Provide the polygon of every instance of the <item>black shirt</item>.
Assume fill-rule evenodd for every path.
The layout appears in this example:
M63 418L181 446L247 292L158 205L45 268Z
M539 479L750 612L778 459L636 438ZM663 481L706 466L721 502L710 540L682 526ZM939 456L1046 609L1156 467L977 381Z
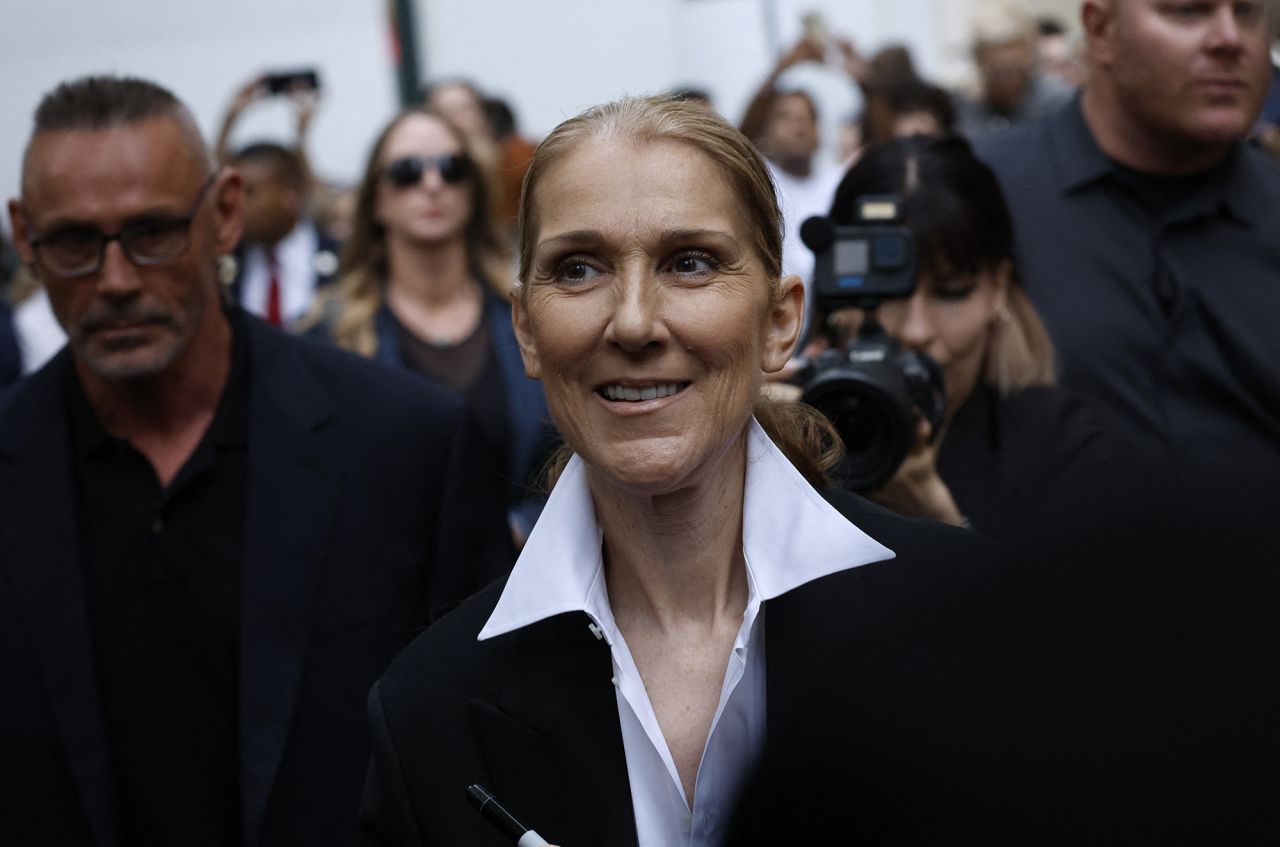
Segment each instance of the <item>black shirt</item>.
M1001 398L993 387L980 383L950 421L937 458L937 470L962 513L978 531L1003 541L1027 540L1048 527L1070 518L1078 526L1119 475L1112 446L1089 409L1070 393L1058 387L1032 387Z
M1059 352L1062 384L1083 398L1134 453L1185 480L1217 467L1274 475L1280 470L1280 201L1280 168L1248 144L1237 144L1217 167L1199 174L1167 178L1135 173L1108 158L1092 136L1078 99L1043 121L982 143L978 150L1000 177L1016 224L1016 244L1022 279Z
M491 302L486 297L484 310L472 334L454 345L437 345L419 338L391 313L395 325L401 361L408 370L440 381L461 394L466 402L471 417L483 438L481 446L498 468L508 468L510 447L510 424L506 387L489 328Z
M238 704L240 589L244 537L249 419L249 365L243 319L232 317L234 337L230 375L212 421L197 447L168 487L161 486L149 461L130 444L109 434L94 414L72 369L66 385L75 471L78 537L107 733L111 746L125 844L239 844L242 840L239 793Z

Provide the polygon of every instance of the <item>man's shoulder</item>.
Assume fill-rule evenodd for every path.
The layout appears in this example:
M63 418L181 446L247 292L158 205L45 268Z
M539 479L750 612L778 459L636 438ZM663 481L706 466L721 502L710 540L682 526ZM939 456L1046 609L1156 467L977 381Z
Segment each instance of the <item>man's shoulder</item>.
M23 437L23 433L39 431L42 427L44 416L61 409L62 381L68 368L69 354L65 348L40 369L15 383L0 388L0 451L15 446Z
M971 141L974 151L1002 180L1030 171L1045 173L1056 148L1054 140L1061 137L1063 124L1070 118L1069 111L1078 107L1072 98L1035 117L1021 122L1002 132L989 134Z
M250 316L246 316L251 351L253 392L255 398L268 396L296 409L322 405L339 412L342 417L367 429L415 429L427 424L453 426L463 415L463 402L456 393L439 383L359 356L318 340L293 336Z

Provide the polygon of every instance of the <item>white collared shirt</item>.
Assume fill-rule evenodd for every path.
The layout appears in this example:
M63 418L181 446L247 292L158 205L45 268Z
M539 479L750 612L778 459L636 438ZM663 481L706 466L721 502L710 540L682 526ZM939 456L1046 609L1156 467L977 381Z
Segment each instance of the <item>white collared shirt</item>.
M281 316L284 327L294 326L306 313L311 306L315 295L317 271L317 261L329 261L335 266L328 271L336 269L337 257L327 253L317 254L318 236L314 224L304 219L275 245L274 251L279 270ZM270 275L265 247L254 243L246 250L244 258L245 265L241 288L241 305L248 311L259 316L266 316Z
M707 847L721 843L741 784L764 749L765 733L764 603L814 579L895 555L849 522L812 488L753 419L749 424L743 514L743 549L748 581L747 607L727 666L719 701L696 778L693 807L687 802L680 777L631 654L613 616L608 598L602 554L602 539L581 459L575 455L562 475L527 542L493 612L477 638L483 641L562 613L583 611L594 621L593 628L611 647L614 686L640 847Z

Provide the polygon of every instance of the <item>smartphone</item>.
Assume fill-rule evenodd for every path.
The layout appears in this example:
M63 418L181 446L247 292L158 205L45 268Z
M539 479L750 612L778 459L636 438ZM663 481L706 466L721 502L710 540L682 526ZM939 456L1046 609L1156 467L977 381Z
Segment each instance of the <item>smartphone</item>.
M818 45L826 46L828 42L828 29L824 17L820 12L813 11L803 15L801 21L804 38Z
M264 83L268 93L272 95L284 95L296 90L319 90L320 86L318 71L312 67L302 69L270 73L265 76Z

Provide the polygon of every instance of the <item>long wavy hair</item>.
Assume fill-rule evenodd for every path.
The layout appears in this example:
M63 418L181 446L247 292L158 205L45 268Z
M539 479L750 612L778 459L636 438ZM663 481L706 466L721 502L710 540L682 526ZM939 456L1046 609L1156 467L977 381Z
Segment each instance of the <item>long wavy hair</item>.
M338 281L334 292L321 298L315 320L326 319L334 341L340 346L366 356L376 354L375 316L384 299L384 289L390 274L385 227L377 221L376 210L378 191L384 165L382 158L388 138L408 118L424 115L440 122L460 146L462 153L474 162L469 144L464 134L441 114L426 108L413 108L400 113L377 136L367 161L358 189L351 234L342 251ZM471 216L464 231L469 267L488 285L505 297L509 291L509 270L504 260L501 242L492 217L493 199L491 182L482 167L471 167L467 183L470 190Z
M545 173L579 146L589 140L619 138L639 144L666 141L684 144L704 154L715 164L738 200L751 237L751 243L772 282L772 297L781 298L783 223L774 185L762 158L750 141L721 117L697 105L665 96L625 98L592 108L560 124L538 147L525 178L519 214L521 299L526 298L538 231L538 185ZM827 483L827 472L839 462L844 448L831 424L819 412L802 404L772 400L761 395L753 411L765 431L808 480L815 485ZM550 460L545 475L548 486L553 485L572 453L566 446Z

